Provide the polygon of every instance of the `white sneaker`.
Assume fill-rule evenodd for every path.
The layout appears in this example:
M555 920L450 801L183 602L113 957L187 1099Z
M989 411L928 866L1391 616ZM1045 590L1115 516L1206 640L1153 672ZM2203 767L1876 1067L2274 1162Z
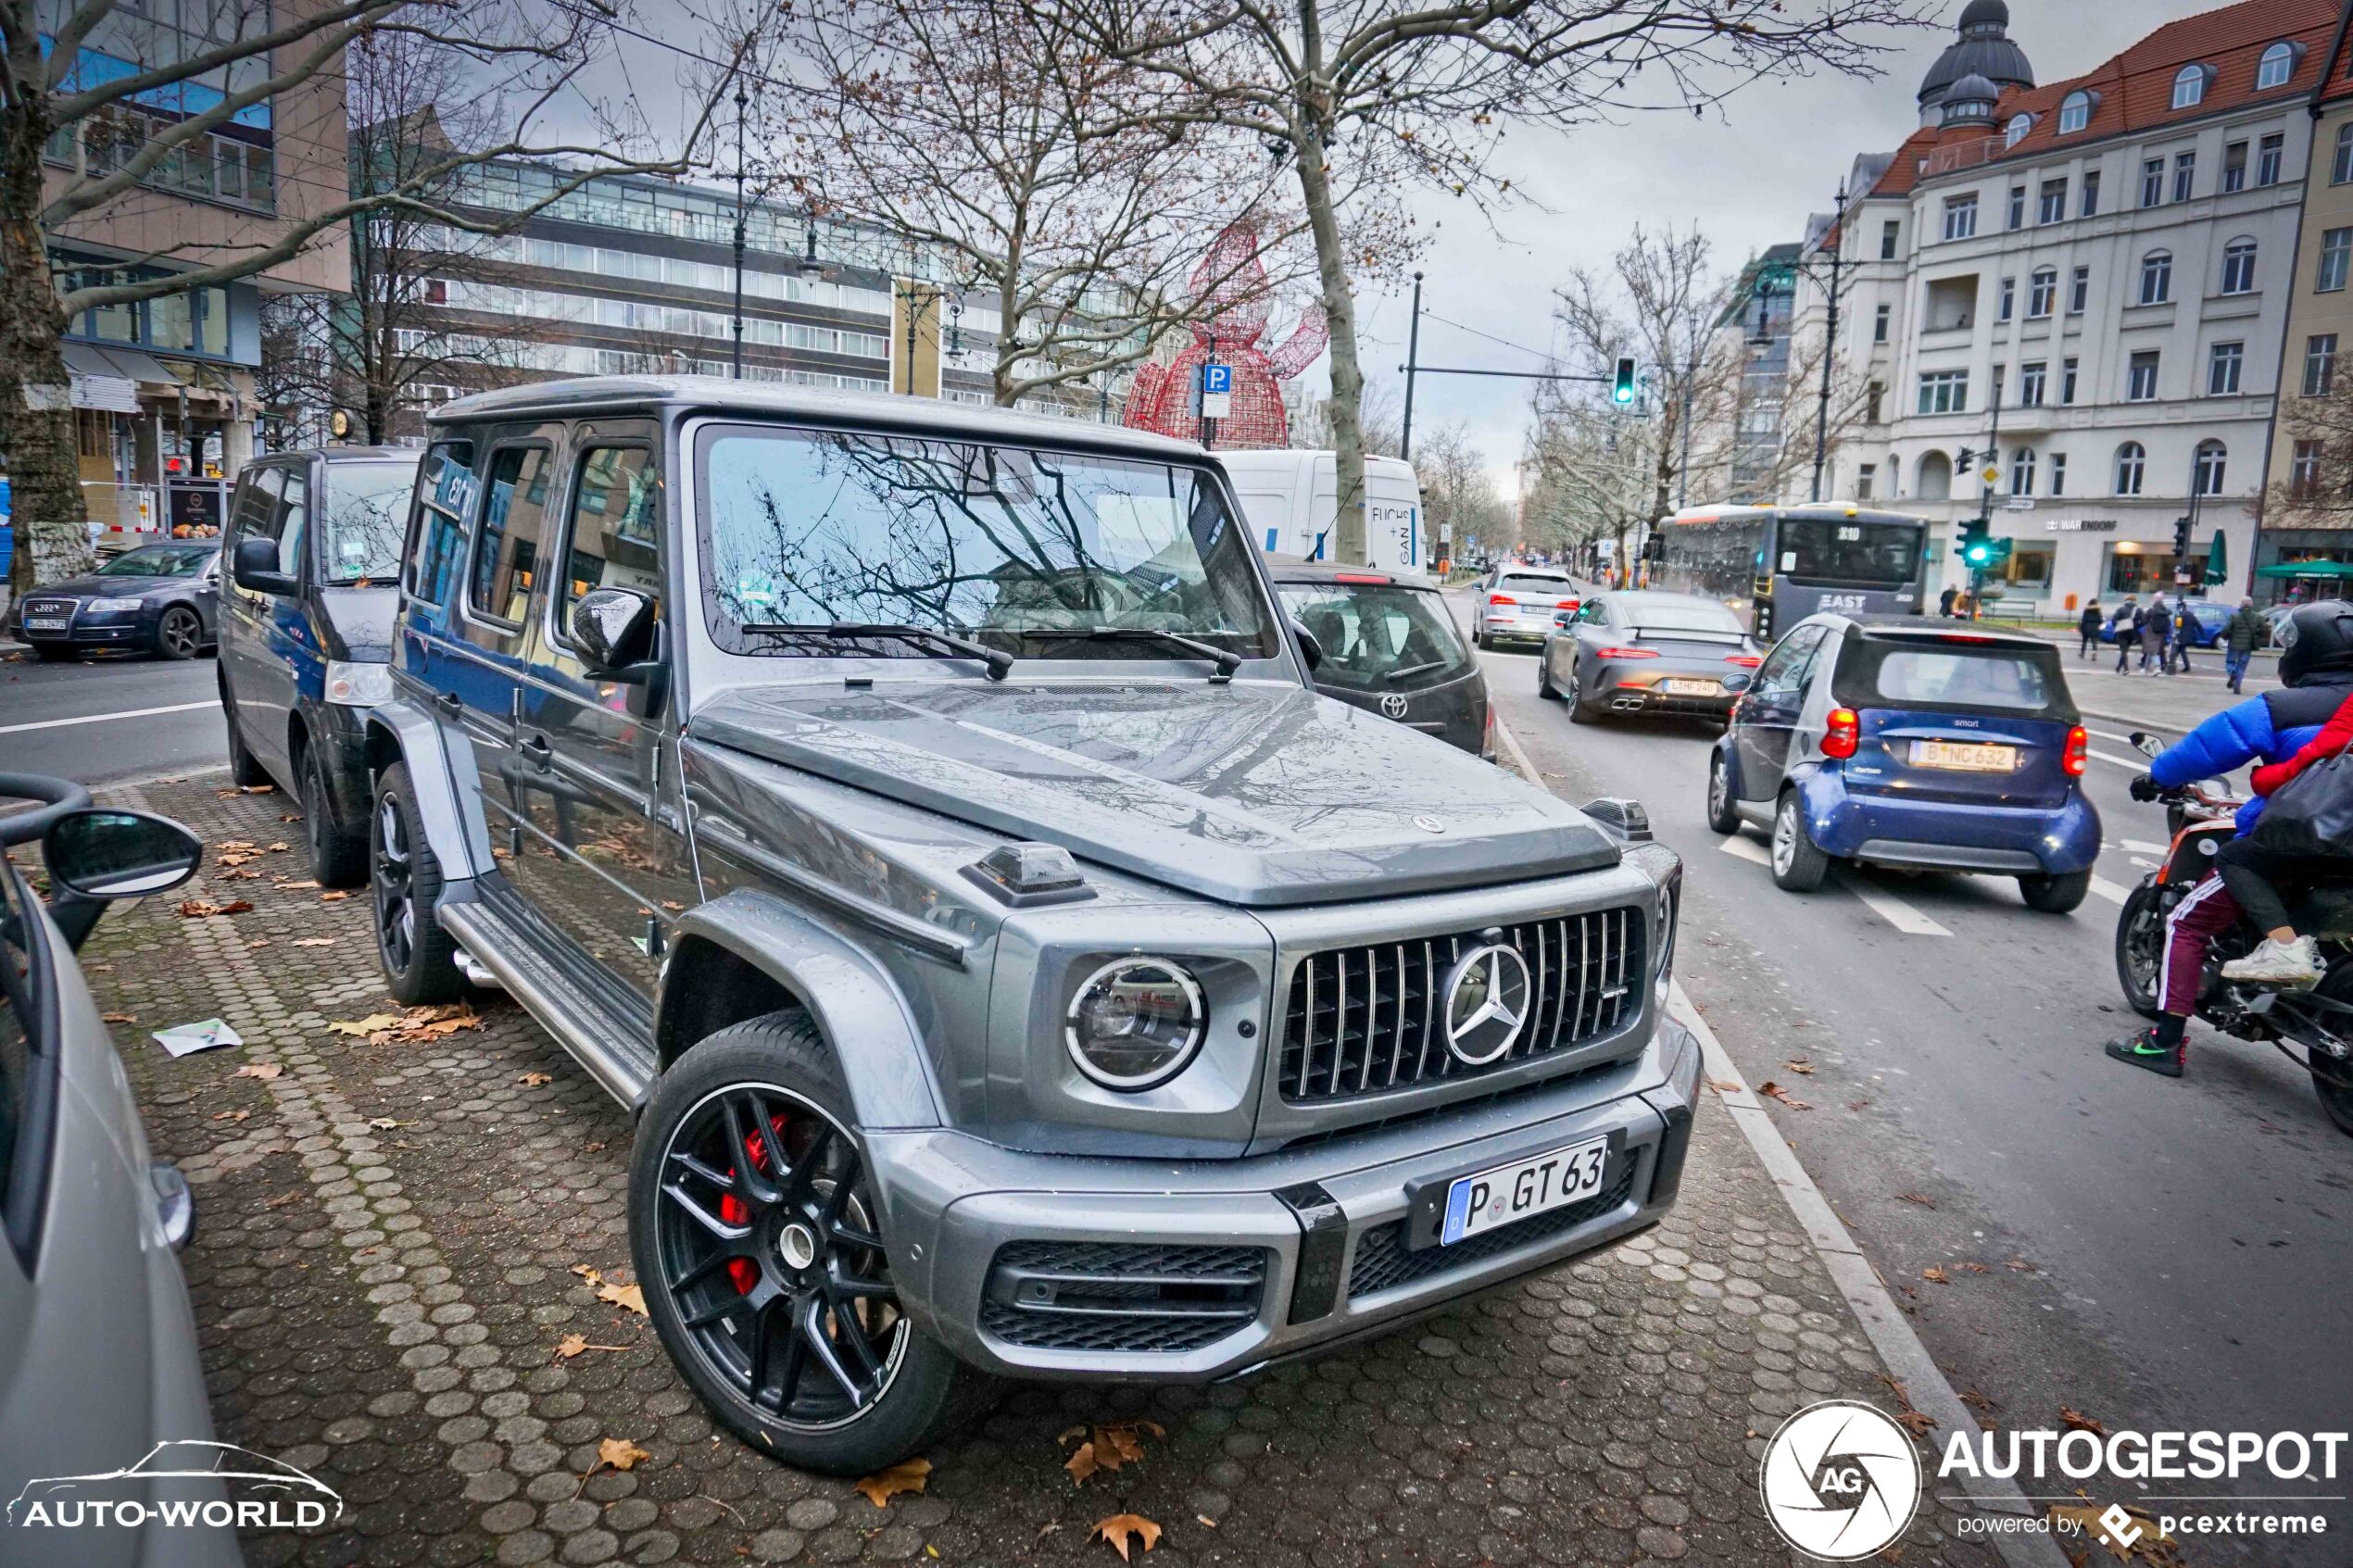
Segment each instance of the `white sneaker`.
M2244 958L2224 964L2221 973L2227 979L2273 984L2287 986L2310 986L2321 978L2322 971L2314 938L2301 936L2284 945L2266 937L2254 951Z

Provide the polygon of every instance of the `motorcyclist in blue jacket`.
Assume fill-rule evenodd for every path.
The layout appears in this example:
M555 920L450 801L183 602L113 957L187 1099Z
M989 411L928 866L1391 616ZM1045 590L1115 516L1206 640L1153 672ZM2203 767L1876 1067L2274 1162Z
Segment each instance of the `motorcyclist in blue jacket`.
M2353 603L2332 599L2300 607L2280 627L2282 688L2257 696L2207 719L2180 742L2160 754L2131 786L2134 798L2146 801L2202 779L2222 777L2252 762L2284 761L2311 741L2353 690ZM2159 984L2160 1019L2153 1027L2107 1045L2107 1055L2172 1078L2183 1075L2186 1023L2195 1011L2209 942L2239 920L2242 907L2221 877L2208 877L2170 912ZM2265 803L2259 795L2241 807L2235 824L2239 842L2251 834Z

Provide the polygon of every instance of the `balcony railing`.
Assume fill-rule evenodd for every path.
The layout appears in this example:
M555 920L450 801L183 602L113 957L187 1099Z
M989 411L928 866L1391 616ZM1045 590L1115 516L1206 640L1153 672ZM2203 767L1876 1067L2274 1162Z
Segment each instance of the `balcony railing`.
M1925 158L1923 172L1926 177L1933 177L1983 165L1992 161L2007 149L2006 138L1998 134L1935 147Z
M144 187L218 202L262 213L275 213L274 149L215 134L197 134L170 149L138 182ZM46 162L70 168L80 165L90 178L102 178L122 168L175 122L117 105L54 132L43 150ZM81 143L81 158L76 159L76 137Z

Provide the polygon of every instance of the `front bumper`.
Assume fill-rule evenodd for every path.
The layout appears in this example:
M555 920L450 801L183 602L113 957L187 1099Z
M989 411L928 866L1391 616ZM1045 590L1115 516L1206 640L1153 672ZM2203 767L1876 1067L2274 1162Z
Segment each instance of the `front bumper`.
M868 1134L869 1153L893 1236L893 1267L904 1308L966 1361L997 1374L1026 1378L1204 1382L1378 1332L1615 1241L1655 1223L1675 1200L1697 1100L1701 1051L1683 1028L1664 1019L1642 1055L1489 1103L1239 1160L1200 1161L1085 1159L1015 1152L950 1130ZM1613 1146L1598 1193L1450 1248L1407 1248L1410 1188L1606 1135ZM1176 1282L1140 1308L1061 1307L1053 1295L1065 1269L1114 1256L1125 1260L1119 1294L1146 1274ZM1193 1259L1220 1279L1256 1279L1254 1288L1204 1286ZM1215 1294L1215 1322L1192 1314Z
M1847 791L1835 774L1821 772L1801 786L1815 845L1831 855L1890 866L2007 874L2063 875L2089 869L2098 858L2101 832L2097 812L2080 791L2071 791L2065 805L2051 808L1898 799Z
M91 612L76 602L66 628L37 628L25 623L29 617L20 613L11 615L16 636L31 645L97 648L112 646L146 646L154 638L156 613L150 607L129 612ZM45 615L37 619L57 619Z

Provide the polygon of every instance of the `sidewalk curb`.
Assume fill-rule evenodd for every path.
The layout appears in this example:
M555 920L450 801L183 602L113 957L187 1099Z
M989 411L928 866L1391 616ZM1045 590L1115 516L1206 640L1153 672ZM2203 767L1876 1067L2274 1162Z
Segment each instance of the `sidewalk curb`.
M1932 1460L1957 1434L1973 1441L1979 1429L1948 1379L1933 1361L1872 1266L1817 1185L1679 982L1670 981L1669 1012L1701 1042L1708 1085L1747 1142L1893 1377L1901 1383L1912 1407L1935 1424L1922 1437ZM1993 1530L1982 1537L2011 1568L2066 1568L2066 1559L2052 1536ZM1950 1481L1984 1512L2041 1518L2012 1480L1970 1476ZM1541 790L1541 777L1507 725L1496 720L1495 737L1519 774ZM1931 1466L1923 1472L1923 1490L1934 1480Z

